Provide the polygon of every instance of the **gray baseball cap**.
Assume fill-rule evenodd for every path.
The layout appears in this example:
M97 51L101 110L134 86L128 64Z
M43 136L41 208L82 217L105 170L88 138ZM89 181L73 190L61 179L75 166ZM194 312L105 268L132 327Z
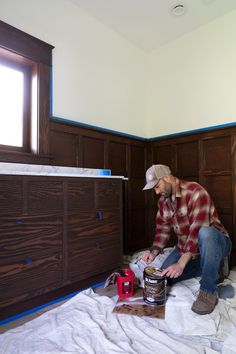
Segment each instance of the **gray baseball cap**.
M171 171L169 167L165 165L160 165L152 165L146 172L146 184L143 189L144 190L146 190L154 188L161 178L162 178L166 175L171 174Z

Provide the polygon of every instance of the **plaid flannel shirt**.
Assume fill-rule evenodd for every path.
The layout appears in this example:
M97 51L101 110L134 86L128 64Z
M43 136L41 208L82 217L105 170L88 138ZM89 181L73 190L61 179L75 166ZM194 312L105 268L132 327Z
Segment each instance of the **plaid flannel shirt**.
M158 202L158 210L156 220L156 230L152 249L156 249L162 252L173 231L178 239L178 248L181 254L188 252L194 254L198 253L198 233L200 228L204 226L210 226L214 227L225 234L225 236L229 237L226 230L218 218L218 215L214 205L207 191L202 186L195 182L176 179L176 188L175 195L172 195L172 199L161 197Z

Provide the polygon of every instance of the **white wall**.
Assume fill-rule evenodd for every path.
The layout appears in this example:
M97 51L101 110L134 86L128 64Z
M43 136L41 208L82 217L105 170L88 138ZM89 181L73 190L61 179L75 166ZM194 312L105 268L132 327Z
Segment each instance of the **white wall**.
M53 53L53 115L59 117L142 137L154 137L235 122L236 116L236 10L150 53L146 54L94 19L83 12L69 0L0 0L0 19L55 46Z
M151 52L148 59L148 66L149 70L147 82L147 137L154 137L191 130L236 122L236 10L226 15L162 47L158 50Z
M112 31L84 13L76 6L68 0L0 0L0 19L55 46L53 53L53 115L59 117L97 126L133 135L141 136L145 135L145 101L144 97L145 89L143 85L146 65L146 54Z

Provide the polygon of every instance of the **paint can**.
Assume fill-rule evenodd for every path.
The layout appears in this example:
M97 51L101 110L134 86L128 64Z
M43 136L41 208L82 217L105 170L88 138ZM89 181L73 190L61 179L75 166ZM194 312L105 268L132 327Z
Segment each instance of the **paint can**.
M164 305L166 301L166 278L165 276L161 276L161 272L163 272L159 269L154 267L149 266L144 269L143 277L144 279L144 287L143 296L144 302L150 305Z
M130 297L134 295L134 272L129 268L124 268L126 269L122 269L122 273L119 275L117 275L117 286L118 294L120 298L125 298Z

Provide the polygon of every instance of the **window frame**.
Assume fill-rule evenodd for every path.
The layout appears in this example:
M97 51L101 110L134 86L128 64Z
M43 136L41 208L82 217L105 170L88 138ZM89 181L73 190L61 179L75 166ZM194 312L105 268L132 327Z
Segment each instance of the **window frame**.
M25 106L24 119L24 143L23 148L19 148L12 146L4 145L0 145L0 161L25 162L31 161L34 158L49 158L49 130L50 104L50 94L52 55L53 46L18 29L0 20L0 53L2 60L11 65L18 65L25 68L25 73L27 92L26 97L24 97ZM32 101L33 95L36 103L33 113L32 109ZM32 120L35 119L34 125L36 128L32 136ZM35 91L33 91L33 81L35 81Z

